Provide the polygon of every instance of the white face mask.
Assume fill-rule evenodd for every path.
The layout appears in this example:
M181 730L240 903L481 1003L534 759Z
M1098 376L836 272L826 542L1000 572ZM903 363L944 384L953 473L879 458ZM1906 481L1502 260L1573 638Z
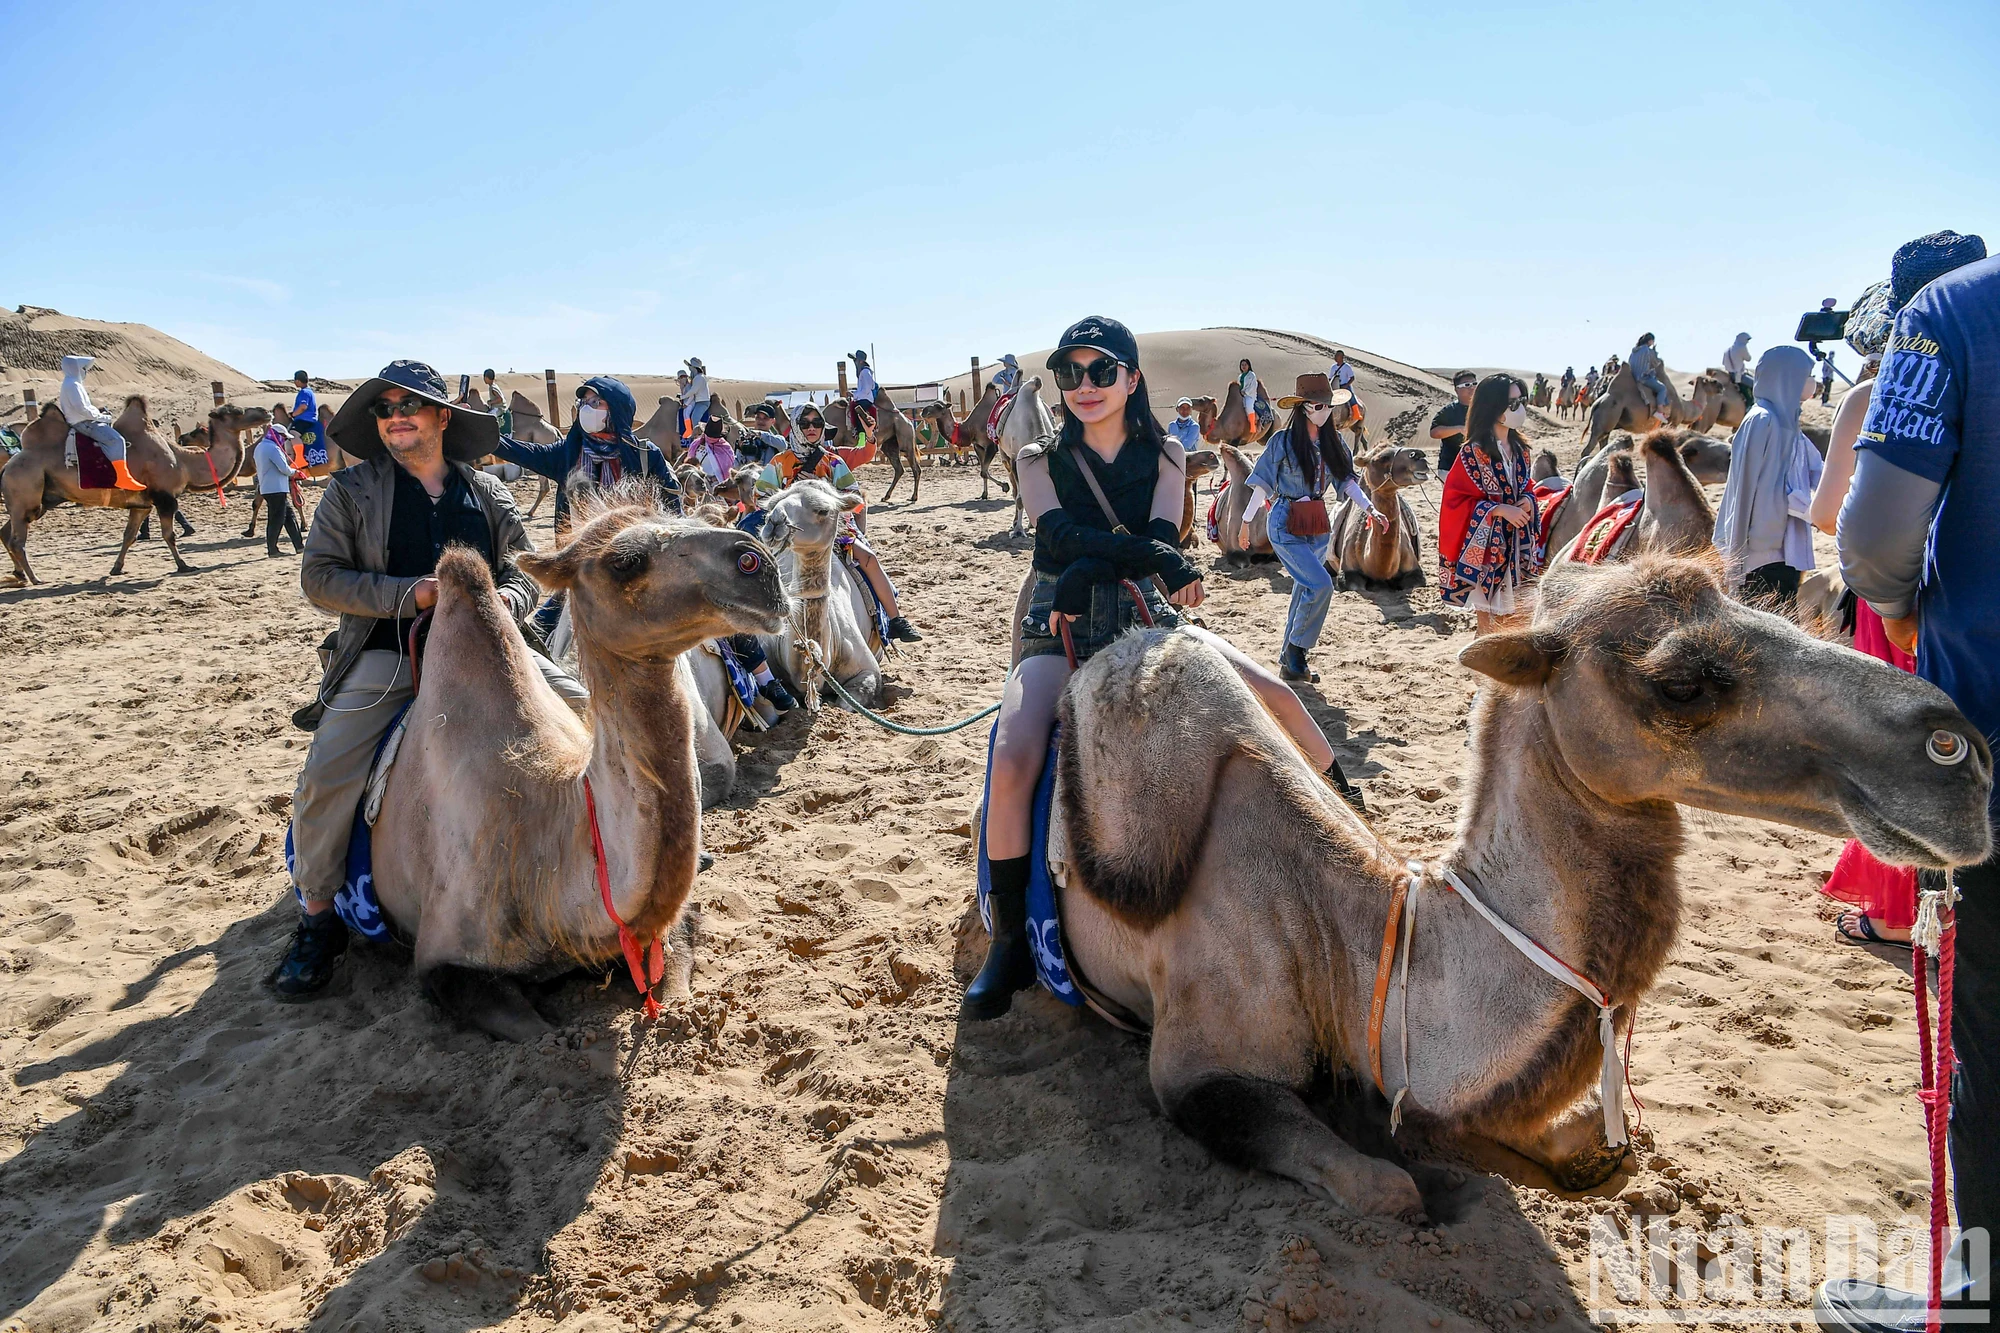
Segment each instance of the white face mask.
M1519 431L1527 422L1527 410L1524 404L1515 404L1506 411L1503 418L1504 424L1511 430Z
M584 404L577 409L577 419L586 433L594 434L603 433L608 423L608 408Z

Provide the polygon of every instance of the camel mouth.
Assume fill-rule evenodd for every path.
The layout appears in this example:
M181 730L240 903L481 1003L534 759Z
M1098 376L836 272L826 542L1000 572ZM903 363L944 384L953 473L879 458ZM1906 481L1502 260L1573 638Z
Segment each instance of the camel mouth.
M1938 826L1928 832L1911 829L1881 809L1852 778L1842 776L1834 800L1854 837L1879 859L1888 864L1938 869L1981 863L1990 853L1993 839L1983 803L1964 820L1954 825L1938 820ZM1937 813L1936 807L1949 802L1934 802L1924 811L1928 816Z

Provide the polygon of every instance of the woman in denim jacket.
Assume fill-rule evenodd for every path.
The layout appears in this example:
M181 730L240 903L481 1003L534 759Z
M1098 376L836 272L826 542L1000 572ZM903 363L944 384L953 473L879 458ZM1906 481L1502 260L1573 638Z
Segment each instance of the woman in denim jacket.
M1289 522L1294 501L1322 498L1331 487L1354 501L1372 524L1385 525L1356 478L1352 457L1339 432L1327 426L1334 411L1333 391L1326 374L1298 375L1295 394L1279 399L1278 407L1292 411L1288 424L1273 436L1248 478L1252 496L1245 511L1240 542L1247 548L1250 521L1268 504L1270 511L1267 527L1274 553L1294 581L1281 656L1281 679L1315 683L1319 677L1308 666L1306 654L1319 640L1332 599L1333 577L1327 568L1330 534L1294 535Z

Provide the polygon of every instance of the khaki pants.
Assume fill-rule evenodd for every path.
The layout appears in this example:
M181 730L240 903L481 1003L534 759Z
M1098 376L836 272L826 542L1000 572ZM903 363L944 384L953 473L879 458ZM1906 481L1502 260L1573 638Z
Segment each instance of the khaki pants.
M381 649L363 652L331 698L313 738L295 790L292 820L295 887L302 901L330 901L344 881L346 857L355 813L365 792L378 744L402 706L412 698L408 665L402 655ZM548 659L530 650L530 656L548 684L580 713L588 697L580 683Z

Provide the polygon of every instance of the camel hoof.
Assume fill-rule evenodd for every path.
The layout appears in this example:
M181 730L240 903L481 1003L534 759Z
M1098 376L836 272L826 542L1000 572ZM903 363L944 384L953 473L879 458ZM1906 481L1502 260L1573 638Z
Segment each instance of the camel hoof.
M1614 1146L1600 1142L1553 1167L1551 1173L1560 1189L1571 1192L1589 1191L1609 1179L1619 1170L1628 1150L1627 1146Z
M533 1040L551 1030L551 1025L537 1013L513 978L446 963L431 970L421 980L422 989L455 1022L474 1027L501 1041L523 1042Z

